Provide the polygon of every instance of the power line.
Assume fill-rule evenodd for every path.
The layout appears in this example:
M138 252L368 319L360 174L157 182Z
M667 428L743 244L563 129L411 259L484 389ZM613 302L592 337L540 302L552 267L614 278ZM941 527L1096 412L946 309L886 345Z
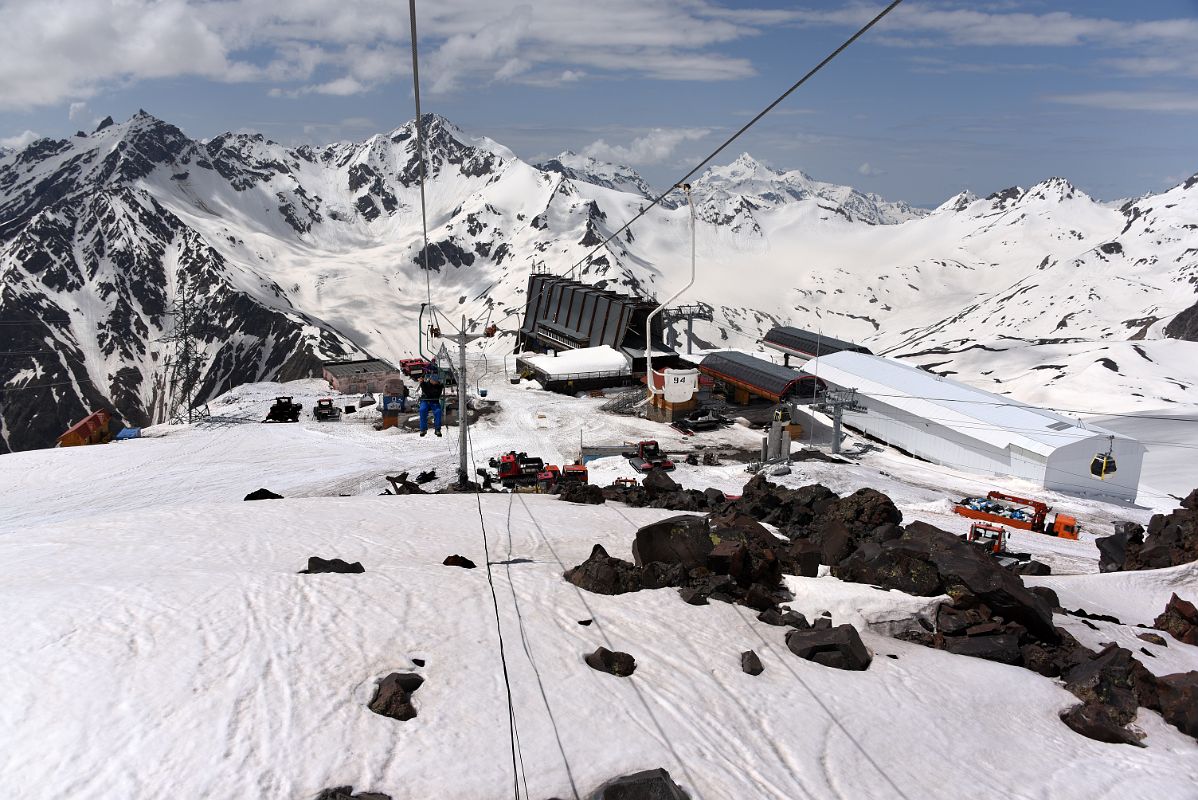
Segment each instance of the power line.
M571 276L575 270L658 204L672 191L674 186L688 182L690 178L750 128L834 59L883 18L896 8L903 0L894 0L890 4L777 98L744 125L681 178L671 184L671 188L665 191L638 212L639 213L573 265L566 273L566 277Z

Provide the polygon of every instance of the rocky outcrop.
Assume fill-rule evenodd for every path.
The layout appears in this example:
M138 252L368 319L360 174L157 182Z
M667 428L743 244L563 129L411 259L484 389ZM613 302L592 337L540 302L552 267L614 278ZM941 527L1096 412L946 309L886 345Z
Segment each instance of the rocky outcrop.
M741 668L743 672L752 676L756 676L762 673L764 669L759 657L753 650L749 650L742 653L740 658Z
M1151 519L1146 533L1138 524L1122 523L1114 535L1099 539L1100 569L1105 572L1127 570L1157 569L1198 561L1198 488L1180 502L1180 507L1169 514L1156 514Z
M1153 622L1153 627L1171 634L1176 640L1192 645L1198 645L1198 610L1193 603L1183 600L1175 592L1171 597L1164 610Z
M354 787L350 785L327 788L321 791L314 800L391 800L391 796L382 793L372 792L366 792L354 793Z
M446 557L442 563L446 566L456 567L468 569L472 569L476 568L476 564L471 560L458 554L453 554Z
M283 499L283 496L264 488L261 488L246 495L243 499L246 501L252 501L272 499Z

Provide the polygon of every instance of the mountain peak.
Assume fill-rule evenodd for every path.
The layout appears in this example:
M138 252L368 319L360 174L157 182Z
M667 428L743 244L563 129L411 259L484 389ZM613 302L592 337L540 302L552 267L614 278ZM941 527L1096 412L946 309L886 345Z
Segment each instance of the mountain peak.
M93 133L97 133L115 124L111 115L107 116L98 124Z

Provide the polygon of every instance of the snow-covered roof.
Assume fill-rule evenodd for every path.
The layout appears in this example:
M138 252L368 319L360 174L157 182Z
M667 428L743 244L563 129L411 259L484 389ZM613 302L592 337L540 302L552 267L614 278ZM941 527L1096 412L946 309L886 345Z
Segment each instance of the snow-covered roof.
M802 370L838 387L856 389L859 394L953 429L999 448L1014 446L1046 456L1061 447L1084 439L1113 436L1127 438L1108 430L1090 425L1083 426L1079 421L912 367L892 359L846 351L810 360L802 366Z
M630 361L624 354L607 345L597 347L576 349L562 352L555 356L540 354L521 354L521 359L549 377L588 373L630 371Z

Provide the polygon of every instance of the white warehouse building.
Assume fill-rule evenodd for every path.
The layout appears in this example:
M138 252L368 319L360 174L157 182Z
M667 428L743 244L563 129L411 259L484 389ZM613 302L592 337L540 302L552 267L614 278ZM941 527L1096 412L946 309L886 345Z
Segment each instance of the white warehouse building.
M857 390L857 402L866 409L865 413L844 411L843 423L930 462L974 472L1024 478L1061 493L1132 502L1136 498L1145 448L1138 441L1097 427L929 373L888 358L852 352L840 352L806 362L801 371L816 376L831 387ZM1091 474L1092 459L1111 450L1118 469L1101 480Z

